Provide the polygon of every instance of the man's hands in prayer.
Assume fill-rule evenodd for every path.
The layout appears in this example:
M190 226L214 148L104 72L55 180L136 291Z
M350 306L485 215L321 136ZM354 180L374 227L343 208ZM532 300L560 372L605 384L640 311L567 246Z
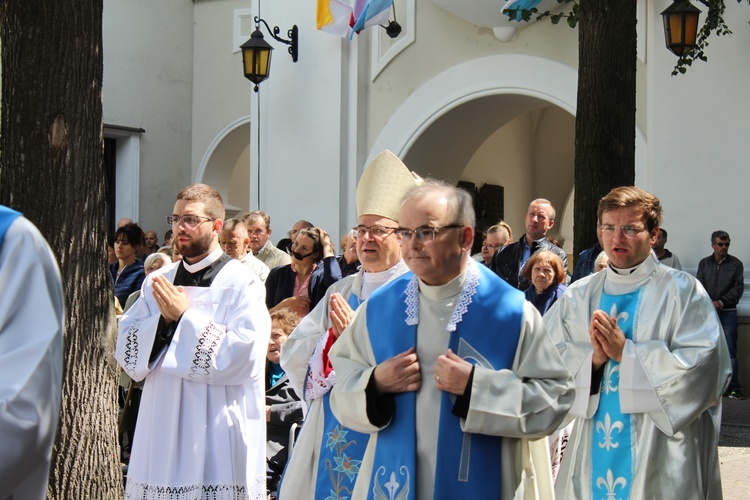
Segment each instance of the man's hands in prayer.
M188 308L188 302L182 286L175 287L167 278L162 275L156 275L153 280L153 295L162 316L170 322L176 322Z
M595 310L592 319L589 331L591 341L594 351L592 361L594 369L599 369L609 358L619 362L621 361L626 338L621 330L617 325L617 321L601 310Z
M443 391L460 396L464 394L473 366L472 364L456 355L449 349L446 354L438 357L434 370L434 376L437 388Z
M379 394L390 393L398 393L415 391L419 389L421 385L421 378L418 359L414 347L393 357L376 366L373 375L375 386Z
M329 316L335 337L338 338L351 321L354 314L354 311L340 293L333 293L330 298L329 305Z

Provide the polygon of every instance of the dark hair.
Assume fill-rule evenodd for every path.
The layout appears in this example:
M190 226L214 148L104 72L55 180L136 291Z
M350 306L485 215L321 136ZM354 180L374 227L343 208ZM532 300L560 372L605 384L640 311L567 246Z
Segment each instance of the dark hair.
M313 247L312 251L316 254L314 259L316 262L322 259L324 254L323 242L321 237L321 233L319 229L315 227L310 228L304 228L300 230L297 234L295 238L303 235L309 237L313 242Z
M711 238L711 245L715 244L717 240L726 240L730 241L730 239L729 234L725 231L721 230L717 230L712 233Z
M666 239L668 238L668 234L666 230L660 227L659 231L661 232L663 237Z
M170 229L165 233L164 237L164 241L165 241L171 238L173 234L173 230L171 229Z
M131 223L123 226L115 231L113 242L120 240L120 236L123 236L122 240L132 246L140 246L145 237L141 228L137 224Z

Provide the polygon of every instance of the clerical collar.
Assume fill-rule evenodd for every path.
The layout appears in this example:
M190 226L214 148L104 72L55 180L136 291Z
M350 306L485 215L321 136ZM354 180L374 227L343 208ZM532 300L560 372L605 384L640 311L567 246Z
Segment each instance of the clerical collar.
M615 269L609 264L606 269L606 278L604 286L605 293L616 294L628 293L637 289L644 285L646 281L658 267L660 265L658 259L652 250L648 257L640 264L631 268L625 269Z
M190 273L196 273L204 269L213 263L220 258L223 252L218 244L214 251L201 260L194 264L190 264L183 259L182 263L186 271Z
M401 259L396 264L385 271L377 272L370 272L364 271L362 275L361 299L366 300L372 292L384 284L397 275L403 274L405 265Z
M466 280L467 273L471 263L465 267L460 274L446 284L433 286L425 284L420 278L419 283L419 292L428 298L434 300L442 300L456 295L460 293Z

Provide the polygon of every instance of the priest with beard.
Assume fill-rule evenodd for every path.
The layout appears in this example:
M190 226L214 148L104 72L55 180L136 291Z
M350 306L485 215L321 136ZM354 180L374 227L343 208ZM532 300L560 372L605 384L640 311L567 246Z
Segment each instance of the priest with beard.
M264 300L263 282L243 264L222 252L218 240L225 214L223 202L217 190L203 184L193 184L178 194L172 215L167 218L174 231L175 245L184 259L150 274L142 287L140 300L120 319L116 359L132 379L145 381L130 463L125 498L172 498L265 498L265 417L264 386L265 362L271 326Z

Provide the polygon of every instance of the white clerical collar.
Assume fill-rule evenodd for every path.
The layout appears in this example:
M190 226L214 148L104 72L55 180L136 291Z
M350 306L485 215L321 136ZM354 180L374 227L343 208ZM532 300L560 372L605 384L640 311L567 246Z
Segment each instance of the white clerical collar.
M364 271L362 275L361 299L366 300L372 292L384 284L397 275L403 274L405 265L401 259L396 264L385 271L377 272L370 272Z
M467 273L471 263L465 267L460 274L446 284L433 286L425 284L420 278L419 283L419 293L425 295L428 299L435 300L443 300L447 298L452 297L460 293L466 280Z
M652 250L648 257L638 265L627 269L615 269L609 264L606 269L605 292L615 294L628 293L641 287L644 283L659 266L659 261Z
M194 264L190 264L183 259L183 265L186 270L191 273L195 273L204 269L213 263L220 258L223 253L222 249L217 245L214 251L201 260Z

